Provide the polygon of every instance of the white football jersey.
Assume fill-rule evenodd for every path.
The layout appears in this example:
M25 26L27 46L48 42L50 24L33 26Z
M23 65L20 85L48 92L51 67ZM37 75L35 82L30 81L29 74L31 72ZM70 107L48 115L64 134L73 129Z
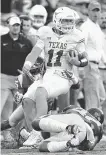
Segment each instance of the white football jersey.
M72 69L72 65L69 63L68 59L66 59L68 53L67 50L69 49L73 49L77 51L79 53L85 52L85 49L84 38L81 31L77 29L76 29L71 33L70 34L58 35L58 34L54 32L52 28L47 26L44 26L39 29L37 34L39 38L36 45L37 46L43 50L44 48L45 58L45 59L47 67L61 67L61 68L69 70Z

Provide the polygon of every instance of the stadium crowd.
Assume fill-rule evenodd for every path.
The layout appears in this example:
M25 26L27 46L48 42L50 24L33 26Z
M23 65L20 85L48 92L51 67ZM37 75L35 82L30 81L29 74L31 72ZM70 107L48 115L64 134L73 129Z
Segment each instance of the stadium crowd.
M92 150L100 140L106 140L106 14L105 1L75 0L27 0L1 0L1 7L1 54L1 109L0 113L1 117L1 130L0 139L1 143L14 141L14 138L11 133L11 128L18 126L17 132L19 133L19 137L23 138L24 141L20 149L29 148L39 148L39 151L44 152L72 151L76 149L83 150ZM8 10L5 6L6 3L8 6Z

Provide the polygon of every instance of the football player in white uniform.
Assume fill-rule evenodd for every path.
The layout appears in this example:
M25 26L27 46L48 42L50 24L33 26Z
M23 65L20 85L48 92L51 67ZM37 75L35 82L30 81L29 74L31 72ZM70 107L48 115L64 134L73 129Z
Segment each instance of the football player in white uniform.
M24 98L30 98L32 103L32 101L36 101L37 113L37 117L38 117L42 115L47 114L47 98L60 96L58 95L62 94L66 94L69 90L69 88L74 84L77 88L78 84L78 80L74 75L72 71L72 67L73 65L77 66L81 66L83 67L87 65L88 61L86 56L85 49L84 39L82 35L82 32L76 29L75 26L75 13L70 9L66 7L61 7L63 8L58 8L55 12L53 17L54 27L52 28L46 26L42 27L38 30L38 34L39 38L31 53L27 56L23 69L24 70L29 70L32 65L33 65L40 53L41 53L43 49L45 53L45 60L46 68L47 68L42 81L38 88L34 91L35 84L33 83L29 88L27 92L24 96ZM42 104L43 108L41 109Z
M39 151L44 152L49 152L68 151L72 151L77 148L77 149L85 151L92 150L93 150L97 143L101 140L103 133L103 128L104 115L102 111L100 109L96 108L92 108L87 111L77 106L68 106L60 113L56 115L47 115L43 116L38 119L36 119L32 122L32 126L34 129L33 134L34 132L34 138L31 138L30 134L31 133L26 132L27 137L23 137L26 138L30 137L30 142L31 143L27 143L29 140L24 142L24 144L22 145L26 146L21 148L39 148ZM5 130L6 128L6 124L2 122L1 126L1 130ZM8 128L12 126L11 121L11 120L10 121L9 120L10 126L8 124ZM54 137L53 135L54 132Z

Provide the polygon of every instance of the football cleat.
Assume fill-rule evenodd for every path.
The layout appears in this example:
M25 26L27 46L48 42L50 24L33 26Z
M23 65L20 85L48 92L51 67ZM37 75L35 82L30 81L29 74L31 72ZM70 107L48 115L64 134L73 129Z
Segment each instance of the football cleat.
M24 146L24 148L26 147L29 148L27 147L31 148L33 147L34 148L38 148L43 139L43 137L42 137L40 132L33 130L32 131L30 134L30 135L27 140L23 143L23 147L19 148L22 149Z
M26 141L30 135L30 133L24 128L22 128L19 133L19 137L21 137Z

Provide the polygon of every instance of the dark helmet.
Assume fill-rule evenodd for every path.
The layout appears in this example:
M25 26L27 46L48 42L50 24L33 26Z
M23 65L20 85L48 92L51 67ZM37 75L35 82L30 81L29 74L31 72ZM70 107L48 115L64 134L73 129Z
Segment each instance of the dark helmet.
M34 65L31 67L30 72L33 76L34 75L40 74L43 75L45 71L45 64L43 58L39 57L38 57Z
M94 117L102 124L104 120L104 116L103 111L98 108L92 108L87 111Z

